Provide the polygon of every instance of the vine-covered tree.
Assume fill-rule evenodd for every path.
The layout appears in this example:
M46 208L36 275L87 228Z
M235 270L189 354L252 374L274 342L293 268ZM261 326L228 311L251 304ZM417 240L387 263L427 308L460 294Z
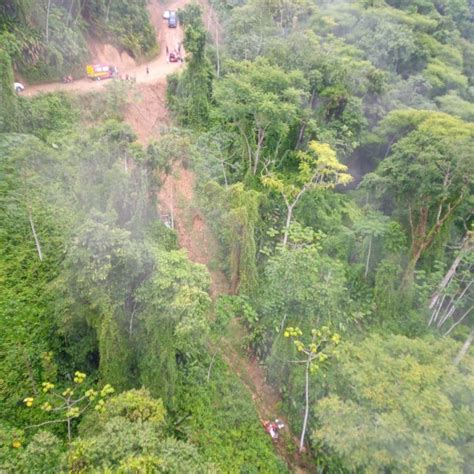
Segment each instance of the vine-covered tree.
M298 174L289 178L275 173L266 175L261 179L264 185L278 192L283 198L287 209L287 213L283 237L283 246L287 245L289 231L294 209L304 194L311 189L332 189L337 185L346 185L352 181L352 177L347 171L347 166L340 163L337 159L335 151L327 144L320 143L316 141L311 141L306 152L298 151L296 157L298 164Z
M403 286L408 286L412 280L413 273L420 258L432 245L472 192L473 181L474 157L472 150L474 142L474 126L445 114L412 110L392 112L382 124L391 144L391 153L381 164L375 173L366 177L366 185L372 189L377 191L392 205L393 213L401 219L408 230L411 241L411 247L403 278Z
M283 69L271 65L268 60L258 59L254 62L230 63L229 68L229 73L221 80L215 84L213 96L217 104L215 114L225 129L229 129L236 132L240 137L242 149L242 159L246 161L246 168L248 172L254 175L263 168L272 168L274 163L279 159L288 139L291 128L298 116L302 97L304 96L305 81L300 71L294 71L288 74Z

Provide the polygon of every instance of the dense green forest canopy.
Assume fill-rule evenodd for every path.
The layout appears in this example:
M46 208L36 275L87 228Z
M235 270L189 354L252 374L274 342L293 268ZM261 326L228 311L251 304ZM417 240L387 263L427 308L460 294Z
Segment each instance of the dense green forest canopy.
M205 22L199 4L187 4L178 13L184 33L185 67L168 77L167 104L175 123L144 147L126 120L126 103L134 97L133 85L118 81L94 96L53 93L27 98L13 92L14 71L38 82L56 78L87 60L87 38L99 35L137 58L155 54L158 48L145 1L65 0L8 0L0 5L0 444L1 472L286 472L294 470L277 453L298 451L292 435L275 445L260 426L257 397L249 395L242 370L232 371L232 347L257 359L280 398L279 412L303 448L296 458L307 472L428 472L469 473L474 461L473 405L474 359L469 349L473 340L474 256L473 200L474 154L474 12L469 0L359 0L211 1L218 23ZM215 258L206 266L192 261L178 243L178 233L161 222L158 193L177 165L196 176L193 209L198 209L216 238ZM219 271L229 283L229 295L210 295L210 272Z

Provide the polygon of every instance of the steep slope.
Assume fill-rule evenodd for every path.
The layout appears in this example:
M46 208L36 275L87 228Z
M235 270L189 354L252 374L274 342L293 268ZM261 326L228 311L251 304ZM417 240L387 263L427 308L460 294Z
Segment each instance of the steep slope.
M163 129L172 126L172 121L166 107L166 76L181 67L180 63L168 64L166 60L166 44L170 50L175 48L178 41L182 43L183 35L181 28L168 29L162 17L165 7L159 2L150 2L149 11L157 32L157 37L162 49L158 57L147 63L136 65L132 59L121 55L109 45L90 44L92 54L97 61L104 62L109 58L122 63L121 72L135 78L137 83L138 99L127 107L125 119L137 134L141 143L146 146L153 138L158 138ZM179 243L182 248L186 249L191 260L208 266L211 277L211 294L214 300L221 294L228 294L230 290L229 283L222 272L214 267L218 244L207 223L205 217L195 204L194 190L195 174L181 163L177 163L171 174L165 178L159 194L160 212L168 214L172 213ZM264 371L256 359L243 353L241 347L241 342L245 336L245 331L239 321L232 321L233 339L224 343L221 355L237 374L250 392L261 421L281 416L280 411L281 399L277 391L266 383ZM285 459L292 472L298 473L311 472L311 469L297 453L298 440L289 431L287 420L284 420L287 427L279 441L275 443L275 448L281 457ZM53 83L28 87L24 94L29 96L44 92L61 91L72 91L79 94L103 89L108 81L93 82L87 79L82 79L70 84ZM216 16L211 7L204 2L205 22L214 39L218 38L219 32ZM166 5L166 9L178 9L186 4L188 0L177 0ZM148 66L149 74L145 71Z

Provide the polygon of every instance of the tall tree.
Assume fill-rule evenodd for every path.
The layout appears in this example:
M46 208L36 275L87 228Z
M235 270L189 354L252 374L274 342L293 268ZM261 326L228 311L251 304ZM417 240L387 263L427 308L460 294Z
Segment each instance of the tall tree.
M184 41L184 46L186 53L187 67L179 78L170 79L170 87L168 91L168 99L171 105L178 113L180 120L183 124L197 128L203 128L209 119L211 97L212 93L212 70L211 65L205 54L206 46L206 31L201 16L201 8L196 4L187 4L184 9L179 11L179 17L184 27L185 32Z
M403 221L408 229L411 239L411 249L402 282L402 287L407 287L412 280L414 271L419 260L439 235L469 196L474 182L474 157L472 150L474 143L474 126L458 119L442 113L410 110L391 112L383 122L382 127L390 143L395 143L391 148L391 153L381 164L374 174L365 177L365 183L380 193L388 202L392 202L393 213Z
M299 328L288 327L285 331L284 336L288 338L292 338L297 350L301 355L300 359L291 362L298 364L303 364L305 369L305 405L302 429L301 431L299 449L301 453L304 448L304 444L308 421L309 411L309 374L317 372L334 351L335 347L339 344L340 336L336 333L332 333L326 325L317 330L313 329L311 332L311 337L310 342L306 343L302 342L303 334Z
M299 151L296 155L299 170L298 174L289 178L281 174L271 173L266 175L262 179L263 184L272 189L280 193L285 203L287 209L287 213L283 238L283 247L287 245L289 231L294 209L304 194L311 189L332 189L337 185L345 185L352 181L352 176L346 172L348 168L337 160L335 151L327 144L320 143L316 141L311 141L306 152Z
M302 98L304 94L305 82L299 70L287 74L283 69L274 66L264 59L258 59L254 62L231 63L229 73L215 85L213 96L217 103L216 114L223 127L236 131L241 138L242 146L242 155L247 161L246 170L254 175L265 166L270 167L281 155L285 143L289 136L290 129L298 116Z
M261 201L261 194L254 190L245 189L243 183L239 183L223 188L213 181L206 184L205 192L209 201L206 206L216 207L216 202L223 211L216 219L222 241L229 259L231 292L244 294L248 296L255 294L258 283L256 257L256 245L255 228L259 219L259 208Z
M369 273L371 254L372 256L372 246L374 238L383 236L388 230L388 217L372 211L368 211L361 220L355 222L354 227L356 233L360 234L368 241L364 275L366 279Z

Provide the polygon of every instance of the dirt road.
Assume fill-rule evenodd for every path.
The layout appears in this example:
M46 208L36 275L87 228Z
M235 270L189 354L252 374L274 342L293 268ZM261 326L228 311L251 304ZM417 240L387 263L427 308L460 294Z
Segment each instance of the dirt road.
M183 67L182 63L167 63L166 47L171 51L175 50L178 42L183 43L183 32L181 28L168 28L167 23L162 17L164 10L176 10L185 6L188 0L175 0L164 5L154 0L148 6L151 19L156 31L158 44L160 45L160 54L154 59L148 62L137 65L133 59L125 53L120 53L110 45L101 45L89 40L89 46L92 55L91 62L110 64L116 65L122 78L127 75L136 79L138 84L154 84L164 81L167 75ZM55 83L32 85L25 84L25 90L22 95L31 96L41 93L57 91L72 91L76 93L85 93L102 89L112 80L93 81L84 77L69 84ZM149 73L145 72L148 66ZM180 51L184 54L182 46Z

